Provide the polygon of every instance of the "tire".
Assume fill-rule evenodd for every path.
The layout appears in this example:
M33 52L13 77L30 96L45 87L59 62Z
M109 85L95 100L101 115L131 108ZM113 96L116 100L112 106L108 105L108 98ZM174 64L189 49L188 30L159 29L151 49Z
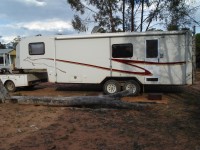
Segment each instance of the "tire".
M115 80L107 80L109 81L105 82L103 89L105 94L113 94L119 92L120 92L120 84Z
M135 96L139 94L141 90L141 88L139 84L137 84L139 83L133 80L132 80L125 82L125 83L123 87L123 90L130 90L131 88L132 92L131 96Z
M9 80L9 81L6 82L5 85L4 85L8 92L15 92L16 90L16 88L14 82Z

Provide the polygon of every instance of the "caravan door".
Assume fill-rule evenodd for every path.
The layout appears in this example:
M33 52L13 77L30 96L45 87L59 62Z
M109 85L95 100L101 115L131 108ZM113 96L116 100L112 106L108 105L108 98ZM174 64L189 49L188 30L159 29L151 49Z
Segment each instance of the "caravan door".
M160 72L159 65L158 66L160 57L159 54L159 40L157 39L146 39L145 44L146 45L145 48L145 69L146 69L152 73L152 75L150 76L146 76L145 79L144 78L146 84L158 84L159 82L159 76Z

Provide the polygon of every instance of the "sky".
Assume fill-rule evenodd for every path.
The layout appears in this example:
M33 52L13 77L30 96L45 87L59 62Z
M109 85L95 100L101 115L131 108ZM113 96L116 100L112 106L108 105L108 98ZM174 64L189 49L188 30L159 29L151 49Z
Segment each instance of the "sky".
M8 42L18 36L23 37L36 35L40 34L45 35L58 34L72 34L75 32L71 25L71 20L74 14L71 9L69 5L67 4L66 0L1 0L0 3L0 35L1 37L0 42L4 43Z
M78 34L73 28L71 24L71 20L73 17L74 13L71 9L69 5L67 4L66 0L1 0L0 3L0 43L6 43L11 42L14 38L18 36L23 37L32 36L40 34L44 35L67 34ZM188 0L189 2L193 2L193 5L200 5L200 0ZM200 10L198 10L195 16L200 16ZM200 22L200 17L195 17L196 21ZM200 27L197 27L195 31L200 32ZM87 31L91 33L91 30Z

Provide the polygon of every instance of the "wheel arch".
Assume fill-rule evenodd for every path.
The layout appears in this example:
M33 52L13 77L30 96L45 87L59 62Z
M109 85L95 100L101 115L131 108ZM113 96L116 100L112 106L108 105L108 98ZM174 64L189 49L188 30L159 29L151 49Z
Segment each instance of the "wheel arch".
M13 80L9 79L8 79L4 81L4 85L5 87L6 83L11 81L12 82L15 84L15 82Z

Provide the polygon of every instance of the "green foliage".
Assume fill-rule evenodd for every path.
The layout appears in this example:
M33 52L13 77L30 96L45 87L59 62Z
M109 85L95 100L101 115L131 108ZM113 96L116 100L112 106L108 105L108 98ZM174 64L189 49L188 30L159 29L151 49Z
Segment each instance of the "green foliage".
M120 10L119 11L120 8L118 4L119 1L117 0L87 0L83 1L79 0L67 0L67 1L70 5L72 9L79 13L83 15L86 14L87 11L89 11L93 13L92 19L98 24L98 26L102 27L108 32L115 32L117 29L118 31L118 25L121 24L122 24L122 22L121 18L117 16L117 14ZM87 23L91 21L90 20L91 18L86 17L86 19L81 19L78 14L76 15L74 15L74 19L72 20L72 24L75 30L79 31L80 32L85 32L87 29ZM90 8L88 6L90 6L96 11L94 11ZM86 7L85 2L87 5Z
M98 25L105 28L108 32L116 32L114 31L118 30L118 25L122 24L122 20L121 18L117 16L117 14L120 8L119 8L118 4L118 0L90 0L92 1L92 5L96 7L98 11L94 16L95 21L98 22Z
M77 11L82 13L80 14L84 14L85 10L85 8L83 4L82 5L81 0L67 0L67 1L71 6L71 8L76 10Z
M114 32L121 31L122 26L124 31L136 31L139 29L143 32L143 24L146 23L146 31L155 27L150 25L154 22L158 22L162 24L167 30L179 30L183 28L189 28L192 22L191 14L194 14L195 9L191 9L191 7L185 3L185 0L67 0L71 7L76 13L73 20L72 19L72 24L75 30L79 32L83 32L87 31L87 27L91 22L104 29L103 33L104 32ZM138 14L141 14L140 17L135 17L136 15L139 16ZM148 9L148 11L145 10Z
M74 19L72 21L72 25L74 29L80 32L86 32L87 29L85 24L83 23L81 19L78 15L74 15Z
M168 24L167 26L167 30L170 31L175 31L179 30L179 26L178 25Z
M4 43L3 45L0 41L0 49L5 49L6 47Z
M180 28L184 28L190 26L191 24L191 18L189 17L191 14L193 10L192 9L188 9L190 8L185 2L185 0L168 0L170 1L166 2L165 12L167 12L168 18L164 17L165 21L167 30L171 31L172 30L179 30Z

